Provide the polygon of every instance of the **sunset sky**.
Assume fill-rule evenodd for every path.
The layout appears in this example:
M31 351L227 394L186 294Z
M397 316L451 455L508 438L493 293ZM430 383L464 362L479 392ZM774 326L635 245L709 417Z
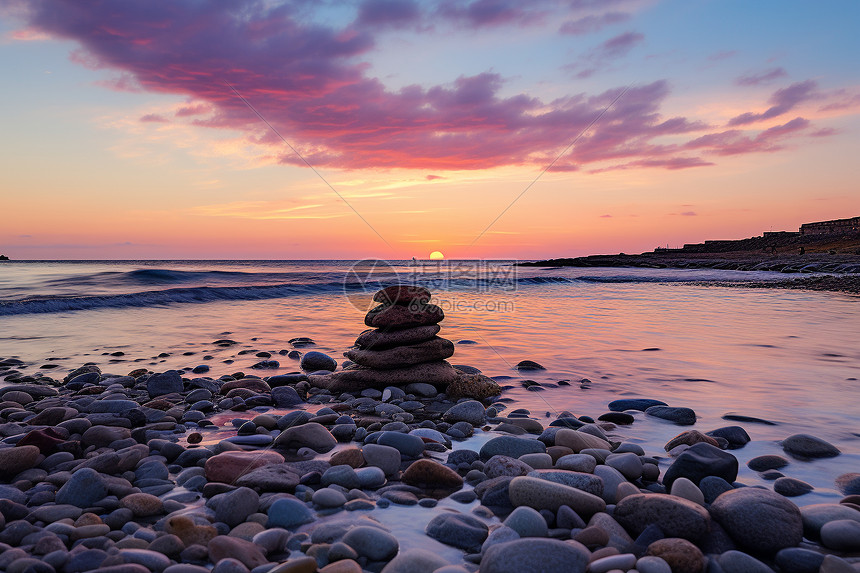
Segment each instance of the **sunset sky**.
M430 0L296 1L0 1L0 168L2 172L0 251L16 259L268 258L424 258L439 250L449 258L538 258L647 250L716 238L743 238L767 230L796 229L802 222L860 215L860 33L860 3L851 0L816 3L796 1Z

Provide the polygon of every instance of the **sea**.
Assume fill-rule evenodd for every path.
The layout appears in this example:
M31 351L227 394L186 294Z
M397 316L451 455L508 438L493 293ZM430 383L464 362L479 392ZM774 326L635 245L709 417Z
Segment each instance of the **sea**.
M509 409L522 408L546 425L563 412L596 417L608 411L608 403L619 398L644 397L694 409L699 421L684 428L637 411L633 425L617 427L615 435L637 443L667 466L671 462L662 445L686 428L707 431L730 425L742 425L753 441L734 452L741 464L739 480L750 485L770 485L745 465L752 456L783 453L779 441L800 432L826 439L844 452L839 457L812 461L793 460L782 472L812 484L816 490L794 500L800 505L840 500L833 479L843 473L860 471L860 297L837 293L721 286L728 281L785 279L785 275L768 272L626 268L550 268L517 266L514 261L12 261L0 263L0 358L22 359L21 372L59 378L84 363L97 363L104 372L123 374L142 367L158 371L208 365L213 377L240 371L264 376L299 370L298 362L286 356L295 337L311 337L316 349L341 360L364 327L363 317L377 288L400 282L428 287L445 314L440 335L457 343L452 364L474 366L506 387L503 397ZM516 370L522 360L537 361L545 370ZM226 337L239 343L226 349L212 343ZM254 368L265 359L271 368Z

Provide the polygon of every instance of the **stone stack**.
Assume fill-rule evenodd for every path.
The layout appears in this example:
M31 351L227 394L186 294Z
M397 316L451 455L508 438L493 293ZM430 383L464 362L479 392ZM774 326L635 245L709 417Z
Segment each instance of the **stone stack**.
M399 386L415 383L428 383L444 391L452 384L461 387L465 376L445 360L454 354L454 343L438 335L444 314L441 308L430 303L431 293L425 288L407 285L394 285L378 291L372 299L379 304L365 315L365 324L372 328L361 333L355 341L355 347L346 353L346 357L357 365L331 374L308 376L309 383L313 386L327 389L333 392L354 392L369 388L381 389L390 386ZM490 391L496 394L498 386L493 385ZM485 386L488 379L481 377Z

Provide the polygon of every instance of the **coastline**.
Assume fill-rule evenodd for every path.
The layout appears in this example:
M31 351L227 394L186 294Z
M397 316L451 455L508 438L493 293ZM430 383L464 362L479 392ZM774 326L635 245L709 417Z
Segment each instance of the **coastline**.
M526 359L516 365L516 374L493 377L503 394L454 396L451 384L401 384L345 390L330 383L350 372L307 337L292 338L280 352L224 332L222 337L187 350L198 367L167 370L150 361L149 367L90 366L33 371L19 361L0 358L0 403L0 487L10 503L0 504L0 570L16 558L47 572L79 573L99 568L134 573L203 573L210 567L237 573L336 572L340 573L433 571L502 573L526 559L532 571L666 571L679 553L694 563L687 570L704 571L711 562L727 571L810 562L856 563L857 546L844 547L823 532L825 523L850 520L858 500L857 453L850 442L829 443L813 429L733 411L704 421L696 410L705 405L674 392L659 396L655 387L623 392L575 413L550 409L567 386L585 392L606 382L543 376L549 370ZM394 329L398 344L433 335L424 325ZM296 360L302 371L265 375L278 360ZM547 397L539 407L524 408L518 393ZM438 324L443 315L423 306L421 322ZM260 362L235 372L241 355ZM397 322L416 320L404 311L384 319ZM368 312L364 325L373 326L383 313ZM474 367L456 366L474 382ZM226 359L208 366L198 357ZM826 478L810 479L805 465ZM407 359L400 349L386 359ZM320 374L326 364L335 374Z

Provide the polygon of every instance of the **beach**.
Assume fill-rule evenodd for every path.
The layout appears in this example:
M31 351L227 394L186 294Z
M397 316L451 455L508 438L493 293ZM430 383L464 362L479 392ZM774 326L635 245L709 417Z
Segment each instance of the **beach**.
M860 332L856 295L813 289L825 276L800 277L813 288L746 288L785 284L785 273L718 269L517 267L510 262L367 265L348 261L128 261L75 263L16 263L0 283L0 319L3 323L0 383L3 482L0 567L8 571L204 571L424 571L667 571L836 571L860 561L853 536L860 462L858 412L860 358L855 343ZM425 284L442 314L398 315L397 339L352 347L368 325L374 292L393 282ZM380 370L365 387L332 386L351 367L345 353ZM386 383L417 359L419 365L450 363L407 383Z

